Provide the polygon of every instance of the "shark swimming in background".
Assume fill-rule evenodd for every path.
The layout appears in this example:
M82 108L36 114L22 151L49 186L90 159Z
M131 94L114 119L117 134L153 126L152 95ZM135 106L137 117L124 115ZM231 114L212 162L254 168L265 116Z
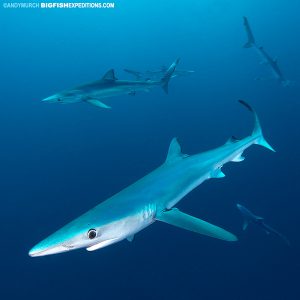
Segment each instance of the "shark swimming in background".
M65 104L70 103L85 102L98 107L107 109L111 107L101 101L102 99L126 94L129 95L135 95L139 91L149 91L152 87L161 86L166 93L168 93L168 84L174 72L179 61L178 58L166 71L163 75L160 80L138 80L134 81L124 80L118 80L115 76L113 69L109 70L100 80L78 86L58 93L42 100L43 102L54 103L60 103Z
M124 71L132 75L136 78L136 80L154 79L162 77L167 71L169 69L165 66L162 66L160 69L156 70L142 72L129 69L124 69ZM181 70L175 69L177 70L174 70L172 77L185 76L193 73L196 71L188 70Z
M290 243L288 239L283 235L265 223L264 218L261 217L254 214L248 209L244 206L240 204L236 204L238 209L241 213L244 219L243 228L244 232L248 227L249 223L251 223L255 224L262 229L268 234L272 233L273 234L276 236L280 237L286 244L290 246Z
M280 68L279 68L277 60L272 58L265 50L262 46L258 46L256 43L254 36L251 29L247 18L243 16L244 24L248 40L247 41L244 45L244 48L253 48L257 53L261 59L262 59L261 64L265 64L269 66L272 73L281 85L285 87L290 85L291 83L290 81L285 78Z
M206 180L213 178L221 178L225 176L222 170L223 165L229 162L240 162L244 160L243 153L246 149L255 144L260 145L274 151L264 138L258 117L254 110L244 100L239 102L254 114L254 128L251 135L239 140L232 137L222 146L205 152L193 155L183 154L176 138L171 141L166 160L162 165L147 175L69 223L36 245L29 251L29 255L33 257L59 253L86 247L87 251L93 251L126 239L132 241L135 234L156 221L163 222L187 230L226 241L237 241L236 236L225 230L195 217L182 212L174 206L186 195Z

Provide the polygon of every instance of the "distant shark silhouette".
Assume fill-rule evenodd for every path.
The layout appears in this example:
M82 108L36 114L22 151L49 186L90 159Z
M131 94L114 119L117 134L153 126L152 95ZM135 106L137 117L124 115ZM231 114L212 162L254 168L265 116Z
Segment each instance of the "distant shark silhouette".
M273 234L276 236L280 237L286 244L290 246L290 243L288 239L283 235L265 223L264 218L261 217L254 214L248 209L244 206L240 204L237 204L237 207L241 213L244 219L243 228L244 232L246 230L250 222L251 223L255 224L262 229L268 234L272 233Z
M280 68L279 68L277 60L272 58L271 57L264 49L262 46L257 46L254 36L251 29L247 18L243 16L244 24L248 40L247 41L244 45L244 48L253 48L258 54L261 58L262 59L261 64L265 64L269 66L274 76L282 86L287 86L291 85L291 82L285 78Z
M149 89L155 86L161 86L166 93L168 93L168 84L177 66L179 59L177 59L167 70L161 78L160 80L140 80L136 81L122 80L118 80L115 76L113 69L109 70L100 80L78 86L58 93L42 100L43 102L54 103L61 103L65 104L70 103L85 102L98 107L107 109L111 107L102 102L102 99L126 94L131 95L135 95L137 91L149 91Z
M129 69L124 69L124 71L132 75L137 79L135 80L152 79L156 79L161 77L166 73L168 69L166 66L162 66L160 69L156 70L150 70L143 72L138 71ZM176 69L173 73L172 77L185 76L194 73L194 71L190 70L180 70Z
M274 151L264 138L258 118L253 109L245 101L239 101L253 113L255 122L252 134L240 140L231 137L224 145L212 150L190 156L182 153L181 147L175 137L171 142L166 160L161 166L136 182L95 207L63 227L36 245L29 251L29 255L33 257L59 253L81 248L85 248L89 251L93 251L126 239L132 241L135 234L156 221L160 221L187 230L226 241L237 241L236 236L221 228L182 212L174 207L182 198L206 180L213 178L222 178L226 175L221 170L224 164L231 162L239 162L244 161L243 152L252 145L257 144Z

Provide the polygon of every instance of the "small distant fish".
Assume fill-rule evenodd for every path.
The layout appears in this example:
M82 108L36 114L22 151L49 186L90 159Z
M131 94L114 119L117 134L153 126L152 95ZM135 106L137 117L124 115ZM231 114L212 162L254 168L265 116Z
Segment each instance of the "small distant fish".
M258 54L262 59L261 64L265 64L269 66L274 76L278 81L281 85L285 87L291 85L291 82L285 78L280 68L279 68L277 60L272 58L271 57L262 46L258 46L256 43L254 36L251 29L247 18L243 17L244 21L244 25L246 32L248 41L244 44L244 48L253 48Z
M289 246L290 246L290 243L288 239L283 235L265 223L264 218L261 217L254 214L248 209L244 206L240 204L237 204L237 207L241 213L244 219L243 228L243 230L246 230L248 227L249 223L251 223L255 224L265 231L268 235L269 234L271 233L280 238Z
M113 69L109 70L100 80L78 86L58 93L42 100L43 102L54 103L64 103L62 104L70 103L85 102L98 107L107 109L111 107L102 102L102 99L126 94L129 95L135 95L137 91L149 91L149 89L155 86L161 86L166 93L168 93L168 84L179 62L179 58L175 62L174 61L159 80L138 80L134 81L126 80L118 80L115 76Z

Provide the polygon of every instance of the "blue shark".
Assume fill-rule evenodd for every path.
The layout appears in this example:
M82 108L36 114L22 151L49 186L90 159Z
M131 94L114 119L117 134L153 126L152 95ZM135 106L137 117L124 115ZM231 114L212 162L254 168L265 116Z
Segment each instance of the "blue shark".
M46 98L42 100L42 102L67 104L72 103L83 102L88 103L97 107L108 109L112 107L104 103L102 99L126 94L134 96L139 91L149 91L152 87L161 86L166 93L168 93L168 86L170 79L171 79L179 61L178 59L174 62L173 62L163 75L160 80L137 80L133 81L127 80L118 80L115 76L113 68L106 72L102 79L89 83L85 84L69 89L63 91Z
M148 70L144 72L128 69L124 69L124 71L132 75L137 79L135 80L151 79L153 80L157 78L161 78L167 71L169 69L165 66L162 66L160 69L156 70ZM185 76L193 73L196 71L190 70L183 70L179 69L175 68L177 69L173 72L172 78L180 76Z
M81 248L85 248L89 251L93 251L126 239L132 241L135 234L155 222L159 221L204 235L227 241L236 241L237 239L235 235L219 227L180 211L174 206L190 192L206 180L213 178L221 178L225 176L221 167L228 162L240 162L244 160L243 153L246 149L255 144L260 145L274 151L264 138L256 112L244 101L240 99L240 103L250 110L254 116L254 128L252 134L240 140L232 137L222 146L205 152L193 155L183 154L177 138L173 139L170 144L166 160L162 165L147 175L69 223L40 242L29 251L29 255L33 257L59 253Z
M261 217L256 215L249 210L249 209L244 206L240 204L236 204L238 209L241 213L244 219L243 228L244 232L248 227L249 223L252 223L256 225L262 229L268 234L272 233L276 236L280 237L286 244L290 246L290 243L288 239L283 235L277 231L267 224L265 223L264 218Z
M247 41L244 45L244 48L253 48L261 59L261 64L265 64L269 66L272 73L275 78L281 85L285 87L291 85L291 82L285 78L281 70L278 65L277 59L273 59L266 51L262 46L258 46L255 40L254 36L250 27L248 19L245 17L243 17L244 21L244 25L247 36Z

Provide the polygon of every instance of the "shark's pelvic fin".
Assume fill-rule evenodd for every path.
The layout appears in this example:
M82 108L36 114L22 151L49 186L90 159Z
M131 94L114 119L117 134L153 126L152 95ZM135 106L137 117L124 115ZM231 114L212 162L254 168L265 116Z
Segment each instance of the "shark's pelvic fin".
M90 104L98 107L107 109L111 109L111 107L98 100L98 99L89 98L84 101Z
M177 139L178 138L173 138L170 144L166 160L167 164L168 163L184 158L188 156L187 154L183 154L181 151L181 147Z
M115 77L114 71L115 70L111 69L110 70L106 72L104 76L103 75L102 80L110 81L114 81L118 79Z
M222 178L226 176L222 171L221 168L218 168L211 173L211 178Z
M237 237L231 233L221 228L199 219L184 213L180 211L176 208L163 212L157 215L156 218L158 220L180 228L195 232L204 235L223 240L228 241L237 241Z
M256 139L255 143L268 149L274 152L276 152L275 151L272 147L265 139L263 135L261 127L260 122L257 115L255 111L248 103L243 100L239 100L240 103L245 106L248 110L252 112L254 116L254 128L252 134L253 137L256 137Z

